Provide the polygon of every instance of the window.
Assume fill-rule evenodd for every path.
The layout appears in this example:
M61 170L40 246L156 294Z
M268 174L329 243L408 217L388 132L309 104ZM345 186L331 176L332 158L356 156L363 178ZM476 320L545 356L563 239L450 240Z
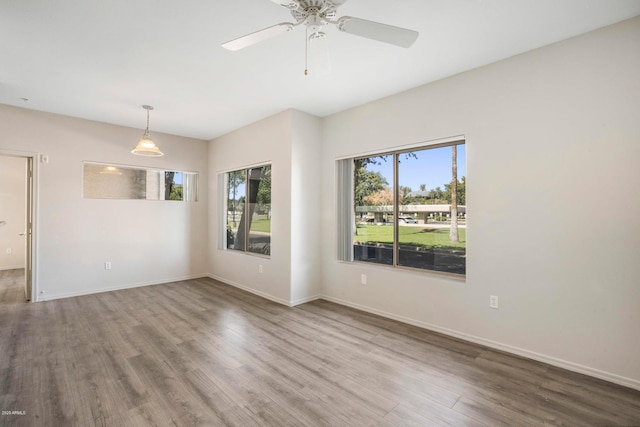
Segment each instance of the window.
M463 140L454 143L386 153L340 161L338 165L338 180L342 194L338 198L339 221L351 221L351 227L339 226L339 259L375 263L398 267L436 271L462 275L466 274L466 187L465 146ZM349 184L345 170L346 161L352 169L352 179ZM345 200L346 190L350 193L352 200ZM347 255L346 246L352 247L352 254Z
M198 174L194 172L173 171L148 168L99 163L83 162L83 197L95 199L132 199L155 200L198 201L197 192Z
M226 199L226 217L225 221L226 231L226 249L266 255L270 255L271 229L271 165L262 166L229 172L225 174Z

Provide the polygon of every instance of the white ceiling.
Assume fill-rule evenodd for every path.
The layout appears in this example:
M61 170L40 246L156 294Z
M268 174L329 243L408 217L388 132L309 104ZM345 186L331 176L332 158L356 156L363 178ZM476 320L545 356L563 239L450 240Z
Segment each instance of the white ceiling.
M640 0L349 0L338 9L338 16L348 15L416 30L421 34L412 48L405 49L328 29L332 71L326 76L304 76L304 32L303 27L235 53L219 47L223 42L275 24L293 20L287 9L267 0L55 0L0 0L0 103L144 129L146 117L141 104L152 104L151 130L208 140L288 108L295 108L321 117L632 17L640 15Z

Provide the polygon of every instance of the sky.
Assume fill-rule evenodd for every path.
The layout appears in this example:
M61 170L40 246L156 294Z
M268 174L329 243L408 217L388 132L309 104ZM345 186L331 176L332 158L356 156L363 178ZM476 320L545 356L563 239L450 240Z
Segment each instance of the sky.
M400 154L399 176L400 186L410 187L414 191L420 191L420 184L426 184L426 191L439 187L444 190L446 184L451 183L451 146L413 151L416 157L404 154ZM393 183L393 155L386 155L386 162L377 158L379 164L368 164L367 169L371 171L380 172L387 180L390 187ZM465 144L457 145L457 161L458 167L457 171L459 179L466 175L466 153ZM236 200L245 195L245 184L241 183L237 189Z
M417 158L403 154L399 156L400 160L399 171L399 182L400 186L410 187L414 191L420 191L420 184L426 184L427 191L434 188L439 187L444 190L444 184L451 183L451 146L414 151ZM367 165L367 170L381 172L391 186L393 182L393 166L392 155L386 156L387 161L380 161L378 165L372 164ZM465 144L457 145L457 173L459 179L466 175L466 155Z
M174 175L173 182L174 180L174 184L181 185L183 184L183 176L182 172L176 172Z

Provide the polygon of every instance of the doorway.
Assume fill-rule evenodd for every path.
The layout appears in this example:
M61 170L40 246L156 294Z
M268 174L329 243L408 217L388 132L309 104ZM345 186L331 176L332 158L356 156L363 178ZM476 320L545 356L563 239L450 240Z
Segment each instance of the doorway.
M23 303L32 300L33 286L33 192L34 187L33 170L34 156L9 155L0 153L0 305Z

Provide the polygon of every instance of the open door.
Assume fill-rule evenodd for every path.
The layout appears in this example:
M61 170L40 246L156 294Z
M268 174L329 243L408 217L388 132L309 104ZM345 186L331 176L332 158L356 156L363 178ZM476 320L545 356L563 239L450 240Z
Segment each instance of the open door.
M31 301L33 296L33 245L34 193L34 157L7 154L0 152L0 272L4 279L2 283L5 299L12 295L10 302Z

